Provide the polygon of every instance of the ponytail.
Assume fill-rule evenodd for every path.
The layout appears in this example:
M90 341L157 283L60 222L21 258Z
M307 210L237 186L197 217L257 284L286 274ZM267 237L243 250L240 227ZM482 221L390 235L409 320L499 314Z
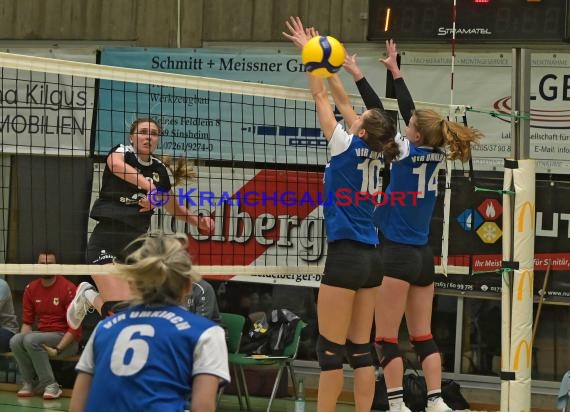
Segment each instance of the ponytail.
M471 150L470 146L471 142L477 142L483 137L482 133L477 129L465 126L459 123L446 120L443 120L442 131L446 144L449 148L449 156L450 160L454 160L458 159L465 163L471 157Z
M185 158L180 157L178 158L174 158L168 155L164 155L159 158L167 168L172 172L175 186L182 181L187 180L196 180L197 174L193 162Z
M449 159L452 160L458 159L464 162L468 160L471 154L470 147L470 143L479 141L483 136L479 130L465 126L459 123L443 119L436 111L429 109L418 109L413 112L416 127L423 139L423 144L433 147L438 147L447 146L449 151Z

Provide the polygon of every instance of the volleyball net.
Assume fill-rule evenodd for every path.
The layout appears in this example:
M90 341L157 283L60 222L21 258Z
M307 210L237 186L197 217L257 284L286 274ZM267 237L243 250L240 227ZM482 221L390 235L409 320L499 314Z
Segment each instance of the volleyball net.
M193 160L196 179L178 184L172 191L177 203L214 220L213 233L207 234L167 213L157 202L149 232L188 234L190 252L198 271L203 274L233 276L302 274L319 277L322 273L327 249L322 206L328 199L322 184L324 167L328 159L327 143L320 130L312 97L308 90L60 60L0 53L1 82L0 95L0 186L0 274L57 273L79 275L109 273L109 266L85 265L84 257L87 240L96 223L88 214L99 193L106 155L117 145L129 143L129 127L137 118L153 118L161 125L162 132L155 155ZM418 102L416 106L434 109L443 115L457 118L465 115L465 107ZM38 254L44 251L55 252L60 265L35 265ZM364 110L360 96L350 95L357 112ZM397 111L397 103L391 99L382 99L386 109ZM455 273L452 264L447 273ZM381 190L381 181L374 188ZM453 163L461 170L464 165Z

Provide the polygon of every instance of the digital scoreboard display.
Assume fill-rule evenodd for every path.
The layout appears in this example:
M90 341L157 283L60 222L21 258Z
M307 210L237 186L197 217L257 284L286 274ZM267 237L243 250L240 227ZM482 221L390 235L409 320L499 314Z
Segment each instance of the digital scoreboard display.
M456 40L464 42L551 42L569 41L569 16L570 0L457 0L456 13ZM368 40L379 41L392 38L397 41L432 42L449 42L452 37L453 9L453 0L370 0L369 13Z

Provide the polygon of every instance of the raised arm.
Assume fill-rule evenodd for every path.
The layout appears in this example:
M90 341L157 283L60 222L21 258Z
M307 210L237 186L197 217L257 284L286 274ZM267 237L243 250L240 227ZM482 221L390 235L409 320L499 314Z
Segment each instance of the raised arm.
M332 107L328 99L328 93L322 79L311 75L307 74L311 93L315 102L317 113L323 134L327 140L330 140L337 124Z
M331 138L337 123L332 107L328 99L328 93L326 88L322 79L311 75L307 73L311 93L315 102L317 113L323 134L328 141ZM305 29L299 17L290 17L289 21L286 21L286 25L290 33L282 32L283 36L292 41L300 50L313 35L318 32L313 28Z
M357 118L351 102L348 96L340 79L337 75L333 75L327 79L329 87L337 108L340 112L344 119L349 129ZM335 128L336 126L336 119L335 121Z
M383 105L379 97L368 82L357 63L356 58L356 54L350 55L347 52L345 56L345 61L343 66L348 73L352 75L353 78L363 101L367 109L384 109Z
M394 81L395 91L398 104L399 110L406 124L409 124L415 106L411 95L405 83L397 63L397 54L396 43L392 40L386 41L387 59L380 59L380 60L392 74Z

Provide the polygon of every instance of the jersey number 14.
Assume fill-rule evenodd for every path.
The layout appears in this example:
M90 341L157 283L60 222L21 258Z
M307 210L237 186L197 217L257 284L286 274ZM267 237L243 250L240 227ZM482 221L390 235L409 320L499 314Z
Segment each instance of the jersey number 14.
M426 184L427 186L427 190L435 192L436 197L437 196L438 186L438 181L439 163L435 168L431 174L428 180L427 177L427 163L424 163L419 166L413 169L413 174L418 175L418 185L417 192L419 192L417 198L424 198L426 191Z

